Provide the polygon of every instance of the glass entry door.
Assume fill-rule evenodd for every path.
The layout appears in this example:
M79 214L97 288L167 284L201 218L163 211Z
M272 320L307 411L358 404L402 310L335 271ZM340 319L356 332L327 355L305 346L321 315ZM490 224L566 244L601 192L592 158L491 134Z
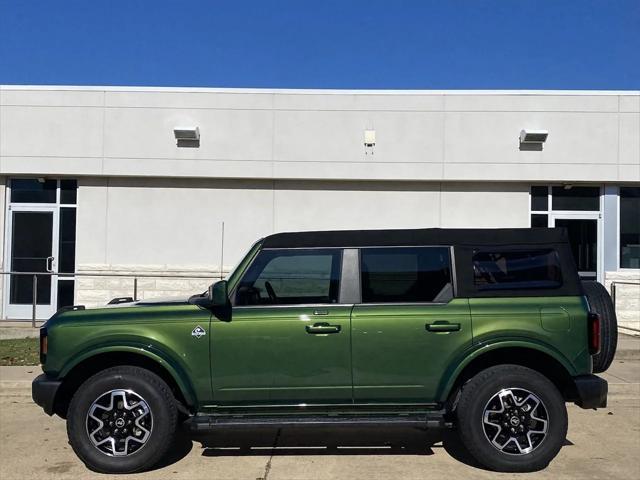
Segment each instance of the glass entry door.
M38 276L35 290L36 304L36 319L48 319L56 310L57 277L49 274L57 272L56 252L58 252L58 209L53 206L22 206L11 205L7 217L7 267L13 272L23 272L46 273ZM34 294L34 274L10 274L5 294L6 319L32 319Z
M566 228L568 232L569 240L573 254L580 277L586 280L599 280L599 274L600 270L598 267L599 257L598 252L599 230L599 220L597 214L577 214L573 215L565 214L557 214L551 215L550 222L550 227L555 227Z

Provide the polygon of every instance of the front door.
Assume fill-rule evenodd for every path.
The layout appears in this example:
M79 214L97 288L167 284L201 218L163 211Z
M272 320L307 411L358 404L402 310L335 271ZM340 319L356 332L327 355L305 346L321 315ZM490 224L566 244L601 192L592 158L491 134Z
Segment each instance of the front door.
M23 319L32 318L34 299L36 304L35 314L37 319L49 318L56 310L56 293L57 281L49 274L57 272L56 253L58 249L58 208L50 206L28 206L12 205L9 209L7 220L7 242L6 246L8 266L11 272L25 272L25 274L14 273L9 276L5 293L6 317L10 319Z
M470 313L468 299L453 299L453 285L449 247L394 247L390 248L361 248L362 303L354 306L352 317L352 335L354 403L434 403L448 366L471 345L472 337Z
M599 229L599 223L598 214L552 214L550 217L551 227L566 228L569 236L569 241L580 278L587 280L601 280L600 276L598 247Z
M278 405L329 404L352 403L350 332L350 317L352 305L340 303L340 284L342 253L341 249L265 249L259 253L232 294L233 309L230 322L213 318L211 325L211 364L214 401L217 405L226 406L249 404Z

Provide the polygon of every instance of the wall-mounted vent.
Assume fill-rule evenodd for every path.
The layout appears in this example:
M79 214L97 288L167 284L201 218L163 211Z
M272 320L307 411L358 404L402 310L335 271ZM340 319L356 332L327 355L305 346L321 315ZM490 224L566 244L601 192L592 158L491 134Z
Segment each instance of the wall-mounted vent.
M548 131L544 130L529 130L523 129L520 133L520 144L541 144L546 142L548 135Z

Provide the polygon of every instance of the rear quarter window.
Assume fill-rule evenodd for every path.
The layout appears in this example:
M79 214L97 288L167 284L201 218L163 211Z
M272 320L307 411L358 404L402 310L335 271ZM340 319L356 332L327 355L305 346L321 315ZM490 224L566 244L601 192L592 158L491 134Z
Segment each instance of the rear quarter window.
M472 259L474 275L474 285L478 291L499 290L535 289L550 289L559 288L562 284L560 261L556 250L548 249L506 250L492 249L490 250L474 250Z

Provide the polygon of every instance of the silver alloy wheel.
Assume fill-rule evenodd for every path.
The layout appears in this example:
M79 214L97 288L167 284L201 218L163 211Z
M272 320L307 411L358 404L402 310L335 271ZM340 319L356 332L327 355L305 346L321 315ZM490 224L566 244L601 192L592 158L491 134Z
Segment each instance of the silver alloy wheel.
M540 398L528 390L520 388L506 388L495 394L487 403L483 412L483 428L486 438L495 448L504 453L514 455L522 455L530 453L540 446L546 437L549 424L549 415L545 405Z
M130 455L138 451L145 445L151 434L153 426L153 415L147 402L138 394L132 390L116 389L103 394L94 401L90 407L86 419L86 431L93 445L104 454L111 456L125 456Z

